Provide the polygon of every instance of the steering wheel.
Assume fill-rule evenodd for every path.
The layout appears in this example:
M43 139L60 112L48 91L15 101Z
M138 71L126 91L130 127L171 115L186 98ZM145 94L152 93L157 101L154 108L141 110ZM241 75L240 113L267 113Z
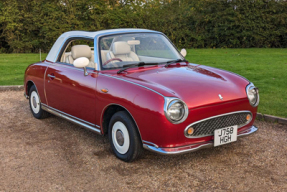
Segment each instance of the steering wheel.
M111 62L112 61L116 60L121 61L123 61L119 58L113 58L111 59L110 59L103 64L103 66L104 66Z

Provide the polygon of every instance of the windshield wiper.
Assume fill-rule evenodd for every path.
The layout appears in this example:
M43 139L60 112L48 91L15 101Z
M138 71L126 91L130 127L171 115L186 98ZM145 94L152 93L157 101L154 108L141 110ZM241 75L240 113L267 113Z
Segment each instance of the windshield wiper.
M157 65L160 63L150 63L140 62L136 64L124 65L122 66L125 67L121 69L116 73L119 74L129 68L136 67L138 67L148 65Z
M187 60L183 59L176 59L178 60L173 60L167 61L165 67L166 67L173 63L182 62L189 62Z

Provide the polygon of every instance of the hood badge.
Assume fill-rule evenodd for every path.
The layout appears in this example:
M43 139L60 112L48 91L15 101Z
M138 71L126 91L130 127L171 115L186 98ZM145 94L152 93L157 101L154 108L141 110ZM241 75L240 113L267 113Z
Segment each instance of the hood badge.
M217 95L219 96L220 100L223 100L223 96L222 98L221 94Z

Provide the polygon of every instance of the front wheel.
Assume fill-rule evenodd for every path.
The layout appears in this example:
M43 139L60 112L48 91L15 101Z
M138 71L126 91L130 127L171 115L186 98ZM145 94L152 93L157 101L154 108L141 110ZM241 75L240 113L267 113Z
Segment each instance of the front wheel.
M134 160L141 154L142 150L142 143L136 126L132 119L128 113L124 111L119 111L113 115L110 121L109 126L108 132L110 144L113 151L117 158L127 162L130 162Z
M34 84L30 89L29 92L29 102L31 111L34 117L38 119L42 119L48 117L49 115L49 113L45 111L41 108L41 104L39 94L38 96L37 90Z

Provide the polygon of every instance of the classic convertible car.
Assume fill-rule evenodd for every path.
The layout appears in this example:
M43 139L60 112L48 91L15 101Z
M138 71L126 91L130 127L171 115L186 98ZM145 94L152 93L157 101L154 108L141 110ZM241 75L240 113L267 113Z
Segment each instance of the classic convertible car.
M190 63L185 60L186 50L179 51L163 33L151 30L137 29L117 29L93 32L77 31L66 32L59 37L51 49L45 60L31 65L25 71L25 95L29 102L32 114L36 118L41 119L53 114L77 124L102 135L108 135L112 150L117 158L128 162L134 160L140 155L144 148L162 154L180 154L208 147L218 146L236 141L238 137L248 135L258 130L253 124L256 116L259 99L258 89L246 79L234 73L206 66Z

